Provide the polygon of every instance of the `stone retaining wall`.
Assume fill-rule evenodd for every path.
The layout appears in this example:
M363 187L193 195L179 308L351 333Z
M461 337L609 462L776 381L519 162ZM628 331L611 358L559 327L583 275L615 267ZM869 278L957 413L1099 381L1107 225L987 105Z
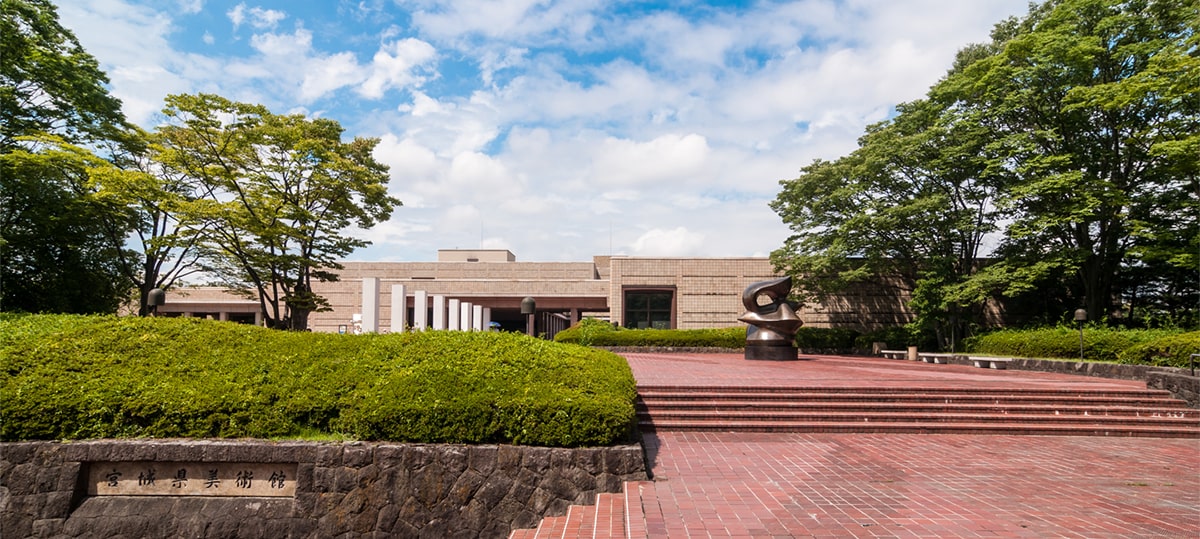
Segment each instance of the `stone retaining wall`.
M106 440L64 443L30 442L0 444L0 537L92 537L115 538L156 537L282 537L305 538L354 537L505 537L511 529L535 526L543 516L564 514L570 504L591 504L598 492L619 492L623 482L648 478L640 445L574 449L494 445L475 446L380 443L333 443L185 440ZM294 495L283 497L151 495L96 495L95 472L132 464L146 467L157 462L159 487L171 480L171 470L185 463L214 468L223 463L256 463L294 471ZM262 472L254 481L267 481Z
M1200 377L1192 376L1186 374L1162 371L1154 371L1147 374L1146 380L1148 388L1166 390L1171 392L1175 397L1186 401L1190 407L1200 409Z

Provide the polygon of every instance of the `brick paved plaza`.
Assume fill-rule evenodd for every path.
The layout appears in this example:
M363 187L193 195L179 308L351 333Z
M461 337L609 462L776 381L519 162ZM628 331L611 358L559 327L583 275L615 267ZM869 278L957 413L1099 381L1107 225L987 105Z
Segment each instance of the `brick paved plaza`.
M630 537L1078 537L1083 538L1200 537L1200 439L914 434L816 434L724 432L659 432L646 435L645 442L655 481L636 484L637 493L626 492L633 513L644 513L644 531L638 519L630 519ZM715 385L735 383L754 386L779 384L908 386L1054 387L1145 388L1140 382L1018 371L992 371L971 367L864 358L819 357L815 360L782 363L745 361L736 355L690 355L626 354L640 384Z

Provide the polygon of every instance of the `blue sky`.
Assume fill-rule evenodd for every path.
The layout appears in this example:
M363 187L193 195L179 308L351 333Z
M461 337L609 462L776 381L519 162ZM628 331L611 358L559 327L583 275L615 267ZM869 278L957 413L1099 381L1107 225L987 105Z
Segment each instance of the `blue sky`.
M391 167L390 191L404 202L387 222L357 234L374 242L351 260L433 261L441 248L508 248L524 261L585 261L596 255L733 257L766 255L785 240L789 230L767 206L785 180L816 158L833 159L852 151L865 126L887 118L897 103L919 98L948 70L957 49L986 39L995 22L1027 12L1027 0L838 0L691 2L576 0L332 0L326 1L56 0L61 20L101 64L131 121L152 128L167 94L206 92L264 105L279 113L296 112L335 119L353 136L379 137L376 158Z

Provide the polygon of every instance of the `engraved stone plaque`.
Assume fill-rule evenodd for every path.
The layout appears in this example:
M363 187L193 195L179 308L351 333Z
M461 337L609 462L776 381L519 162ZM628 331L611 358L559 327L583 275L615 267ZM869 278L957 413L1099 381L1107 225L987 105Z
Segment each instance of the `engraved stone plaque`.
M93 462L88 464L88 494L92 496L185 496L252 497L294 497L296 489L297 463L167 462L144 462Z

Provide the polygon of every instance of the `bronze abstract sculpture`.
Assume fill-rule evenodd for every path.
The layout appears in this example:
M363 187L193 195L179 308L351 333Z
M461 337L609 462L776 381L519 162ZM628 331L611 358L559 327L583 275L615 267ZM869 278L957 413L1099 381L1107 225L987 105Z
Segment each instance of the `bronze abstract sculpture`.
M752 360L798 360L798 351L794 343L796 331L804 324L787 301L792 285L792 277L787 277L754 283L746 288L743 294L743 303L748 311L737 319L748 324L746 340L745 359ZM770 303L760 304L760 297L766 297Z

